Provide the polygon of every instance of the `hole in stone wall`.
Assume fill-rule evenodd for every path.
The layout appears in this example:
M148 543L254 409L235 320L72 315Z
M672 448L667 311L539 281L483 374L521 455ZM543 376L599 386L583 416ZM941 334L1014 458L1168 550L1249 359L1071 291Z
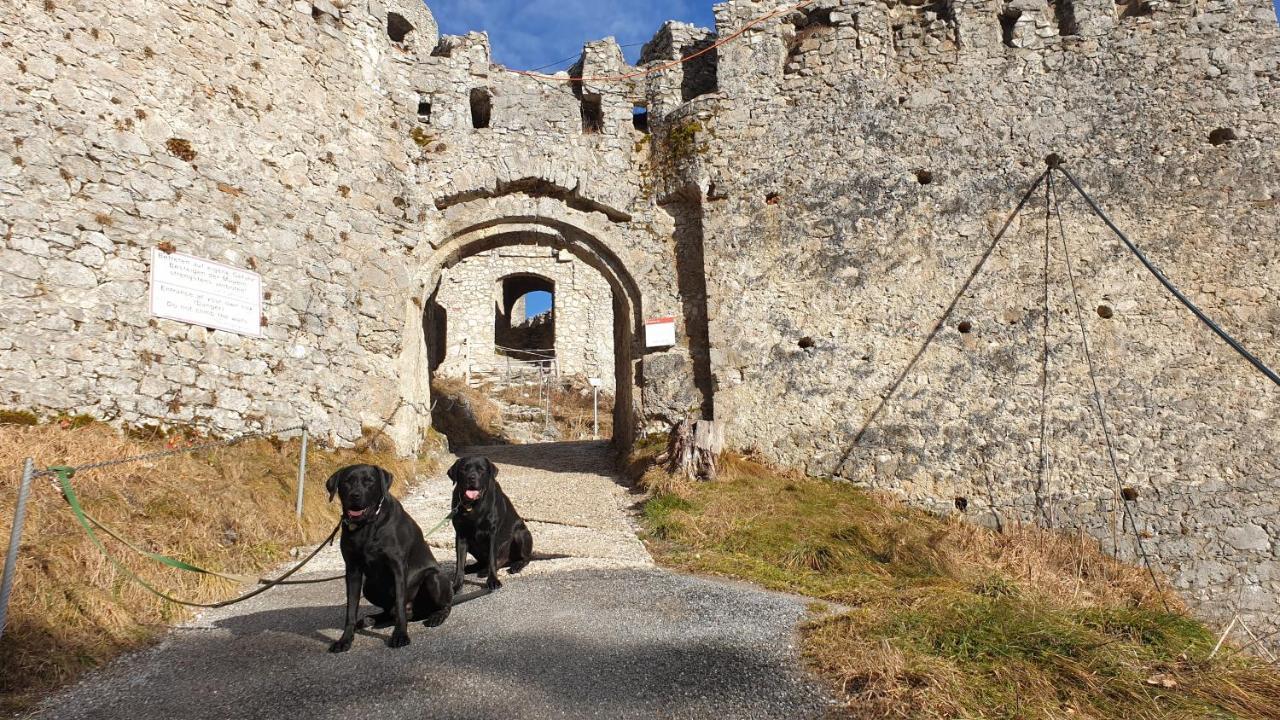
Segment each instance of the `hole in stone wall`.
M766 205L777 205L780 201L779 194L776 192L770 192L765 195L765 201Z
M1145 0L1116 0L1116 6L1117 14L1121 19L1125 19L1141 17L1147 17L1153 15L1153 10L1150 3Z
M1229 128L1219 128L1212 131L1209 135L1209 142L1213 145L1218 146L1235 141L1237 137L1233 129Z
M648 111L646 107L642 106L633 106L632 116L633 126L635 130L648 134L650 132Z
M784 62L784 75L797 73L804 65L803 54L818 47L823 39L834 34L835 26L831 18L832 9L817 9L800 13L798 18L791 21L795 28L794 34L787 46L787 55Z
M1128 502L1135 502L1139 497L1137 489L1130 487L1125 487L1121 489L1121 494L1124 500Z
M387 17L386 31L388 36L392 42L400 43L404 42L409 34L413 32L414 27L408 20L398 13L392 12L388 12Z
M1052 5L1054 10L1054 14L1060 36L1073 36L1078 34L1079 30L1078 23L1076 19L1074 5L1074 0L1053 0Z
M587 134L596 134L602 132L604 127L604 120L601 96L584 94L580 102L582 125L582 133Z
M972 330L972 323L966 320L959 323L957 327L958 331L963 334L969 334Z
M1113 310L1109 305L1102 304L1097 307L1097 314L1104 319L1109 319L1113 317Z
M492 101L488 91L481 88L475 88L470 91L470 102L471 116L473 128L480 129L490 127Z
M813 338L807 336L802 338L798 341L798 345L801 349L808 350L813 349L816 345L816 344Z
M921 169L915 171L915 177L920 185L927 185L932 183L933 177L931 171Z
M494 339L499 354L522 360L542 363L555 357L555 283L550 279L530 274L516 274L499 279L502 302L501 306L495 309Z
M1018 47L1015 43L1015 27L1022 14L1020 10L1014 9L1007 9L1002 12L998 16L1001 28L1002 41L1005 46L1010 47Z
M425 124L430 124L431 112L432 107L430 101L422 99L420 99L417 106L417 116L419 121Z
M956 509L962 512L966 512L968 505L968 501L966 497L959 496L954 499L954 505Z

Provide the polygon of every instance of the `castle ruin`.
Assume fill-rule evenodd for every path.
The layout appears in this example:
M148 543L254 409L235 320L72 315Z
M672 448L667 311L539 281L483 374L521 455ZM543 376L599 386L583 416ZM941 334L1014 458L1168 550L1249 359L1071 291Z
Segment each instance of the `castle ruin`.
M428 8L413 0L153 1L17 0L0 9L0 232L0 368L5 406L134 424L190 424L223 434L305 423L330 443L353 443L365 428L387 427L403 452L414 452L430 422L431 373L456 362L464 328L491 339L508 307L504 278L540 278L556 288L557 352L614 385L616 443L693 415L724 422L730 444L809 471L892 492L917 505L993 522L1041 521L1082 530L1132 560L1134 529L1124 527L1126 501L1158 567L1205 616L1280 629L1280 393L1169 297L1074 195L1034 196L929 344L924 342L1049 152L1055 152L1167 274L1272 367L1280 363L1280 38L1271 0L918 0L816 0L788 13L760 0L731 0L716 7L716 31L669 22L644 49L638 74L611 39L587 44L573 71L555 79L518 74L492 64L486 35L440 36ZM251 337L152 317L147 304L152 249L192 254L258 273L264 282L261 337ZM1065 259L1070 258L1126 489L1117 493L1092 397ZM650 346L645 323L676 317L677 344ZM1060 206L1066 245L1047 245L1046 211ZM468 339L472 361L493 358L493 347Z

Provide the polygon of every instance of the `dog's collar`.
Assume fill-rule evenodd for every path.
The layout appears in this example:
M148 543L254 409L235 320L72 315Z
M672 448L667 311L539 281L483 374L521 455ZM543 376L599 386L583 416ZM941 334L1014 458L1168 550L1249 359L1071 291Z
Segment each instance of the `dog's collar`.
M380 500L372 516L369 516L368 520L373 520L379 515L385 499L385 495ZM342 520L343 525L348 528L353 526L349 518L346 517L344 512L344 516ZM361 517L359 520L363 522L365 518Z

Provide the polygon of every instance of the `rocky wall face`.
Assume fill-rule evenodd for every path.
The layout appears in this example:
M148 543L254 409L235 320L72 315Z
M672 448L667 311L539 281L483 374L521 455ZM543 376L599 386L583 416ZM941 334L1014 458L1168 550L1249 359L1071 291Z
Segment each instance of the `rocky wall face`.
M60 0L8 2L0 15L0 104L0 207L4 240L0 270L0 364L5 406L91 415L132 424L192 424L216 432L235 432L307 422L322 436L343 443L359 437L362 425L378 427L394 412L400 399L394 370L410 287L408 257L416 242L405 175L410 145L396 136L391 99L406 76L405 44L391 42L385 30L387 6L377 3L150 2L127 0L107 4ZM265 296L260 339L150 317L147 265L156 246L260 272ZM410 39L434 47L435 30L428 11L409 2L403 12L421 25Z
M1149 553L1183 593L1210 615L1227 618L1238 609L1257 624L1280 625L1280 422L1280 393L1173 300L1057 177L1066 247L1051 216L1046 284L1046 201L1041 187L931 340L932 331L1011 210L1053 151L1165 273L1273 368L1280 361L1280 170L1280 35L1270 6L1222 4L1200 10L1151 2L1148 15L1118 18L1111 4L1076 2L1074 34L1064 34L1053 7L1021 7L1022 19L1002 27L995 3L910 6L849 2L815 4L815 12L751 31L719 52L721 97L704 107L688 181L712 189L704 205L708 308L717 418L728 420L731 443L761 450L779 462L893 491L916 504L951 513L961 497L976 520L1046 519L1060 527L1081 527L1134 560L1133 532L1125 532L1119 489L1126 487ZM1119 480L1112 470L1094 402L1080 322L1085 328L1116 452ZM760 12L761 4L735 1L717 8L721 36Z
M495 315L504 312L503 279L530 274L553 283L554 323L554 358L561 374L600 378L604 386L612 390L614 379L612 292L607 282L597 271L567 252L545 247L517 245L490 250L468 257L444 270L435 300L446 314L446 344L438 374L456 376L488 373L502 376L508 359L495 353ZM512 309L512 325L523 320L524 315Z
M592 322L617 318L610 347L619 348L611 376L627 384L616 405L623 443L641 408L629 395L649 351L640 344L644 316L675 314L681 306L668 218L654 208L646 172L648 135L633 124L637 90L632 83L598 85L531 79L491 65L485 36L439 38L429 10L417 0L316 0L264 6L244 0L162 3L127 0L106 8L80 0L29 1L7 6L0 17L3 124L0 200L4 244L0 276L0 370L6 407L88 415L128 424L194 425L219 434L305 423L331 442L350 443L366 428L388 428L406 453L414 450L429 419L429 373L422 322L424 304L442 269L468 255L539 233L537 243L562 249L603 274L611 293L592 313ZM193 255L261 274L264 292L261 339L150 317L147 304L149 260L155 247ZM616 42L588 44L580 67L599 76L627 70Z

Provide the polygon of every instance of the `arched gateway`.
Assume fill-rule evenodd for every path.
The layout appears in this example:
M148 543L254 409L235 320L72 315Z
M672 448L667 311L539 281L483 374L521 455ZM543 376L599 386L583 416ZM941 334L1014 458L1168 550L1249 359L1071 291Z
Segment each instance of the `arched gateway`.
M634 441L640 417L640 399L637 364L645 350L640 335L645 311L644 292L615 247L628 231L617 227L602 214L578 211L554 200L516 193L499 198L473 201L450 208L446 227L419 252L413 284L416 293L406 307L405 335L400 358L401 407L391 427L398 441L412 445L430 423L430 373L432 366L428 338L434 330L432 314L423 315L445 269L477 253L509 246L541 246L569 252L603 277L612 291L615 402L613 413L614 443L625 448Z

